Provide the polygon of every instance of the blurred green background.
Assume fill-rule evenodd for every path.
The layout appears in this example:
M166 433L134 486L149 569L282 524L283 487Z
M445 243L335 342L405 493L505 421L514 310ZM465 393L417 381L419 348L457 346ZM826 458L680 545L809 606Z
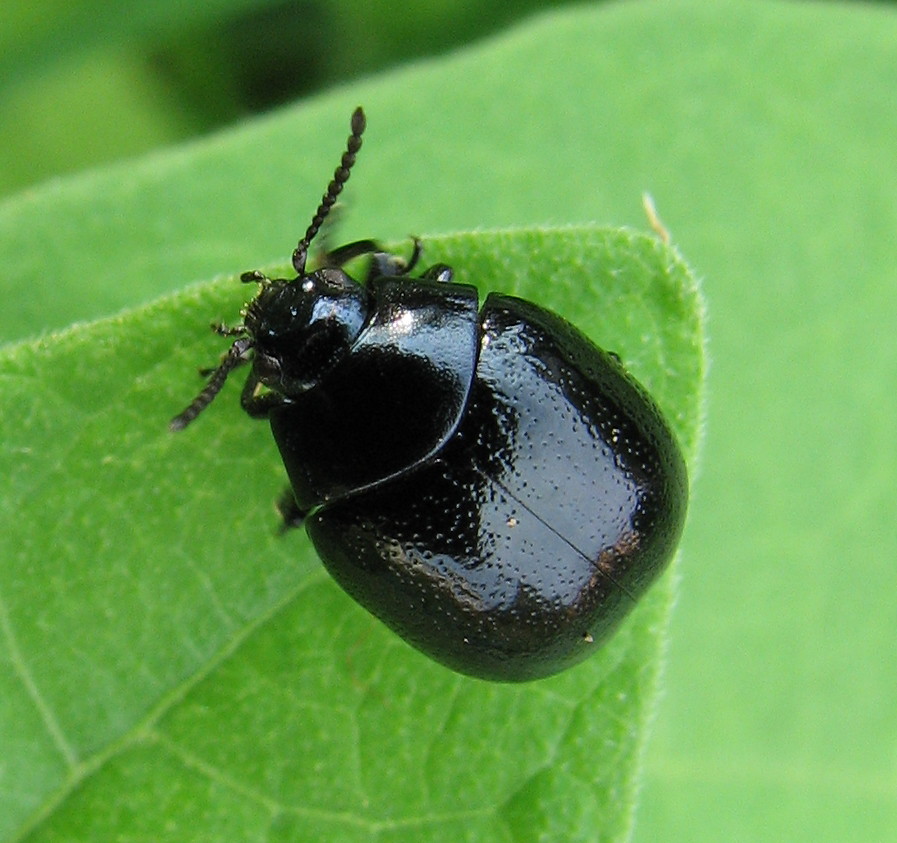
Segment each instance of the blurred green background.
M188 5L163 0L137 5L115 2L55 2L44 0L27 4L14 0L0 9L0 191L6 193L55 175L126 157L194 136L375 71L444 52L486 35L553 3L448 0L423 2L407 8L381 0L271 2L267 0L220 0Z
M615 150L615 160L601 159L607 190L576 205L579 218L644 227L637 195L650 189L678 246L702 277L709 307L712 362L705 443L679 570L680 582L655 730L646 758L635 840L887 840L897 827L897 536L894 480L897 474L897 14L889 4L780 2L672 3L631 2L576 6L599 36L580 60L595 64L593 97L602 103L595 144ZM36 2L3 4L0 23L0 191L10 195L51 178L189 139L281 104L428 56L434 62L546 12L546 3L425 2L407 10L384 2L282 3L218 0L193 7L168 3ZM459 219L459 228L543 222L536 198L515 219ZM540 123L551 108L535 102L522 131Z

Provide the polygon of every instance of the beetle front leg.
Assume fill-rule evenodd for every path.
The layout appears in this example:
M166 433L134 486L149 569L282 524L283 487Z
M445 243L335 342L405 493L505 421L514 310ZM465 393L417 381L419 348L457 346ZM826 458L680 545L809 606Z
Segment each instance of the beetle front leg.
M271 409L287 403L283 397L273 392L258 393L260 382L255 373L251 372L241 392L241 408L253 419L267 419Z

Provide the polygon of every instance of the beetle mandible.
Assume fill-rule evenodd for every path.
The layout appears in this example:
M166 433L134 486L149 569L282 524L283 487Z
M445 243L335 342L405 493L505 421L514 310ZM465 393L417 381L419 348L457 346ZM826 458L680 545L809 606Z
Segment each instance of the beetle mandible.
M367 122L361 107L353 113L347 147L309 226L292 255L295 279L272 279L255 270L240 277L260 286L237 327L213 326L219 334L236 337L200 394L170 425L174 431L188 426L215 398L232 369L251 363L240 404L251 417L269 420L291 484L279 507L288 526L304 525L325 566L345 591L412 645L455 671L490 680L523 681L551 675L582 660L606 639L672 557L683 526L687 500L687 471L675 438L652 398L626 371L615 354L603 351L561 317L526 300L491 292L480 307L476 287L453 282L451 268L440 263L411 278L422 251L418 240L406 262L366 239L330 250L315 271L306 271L309 248L351 173ZM370 256L366 279L356 282L341 267L360 256Z

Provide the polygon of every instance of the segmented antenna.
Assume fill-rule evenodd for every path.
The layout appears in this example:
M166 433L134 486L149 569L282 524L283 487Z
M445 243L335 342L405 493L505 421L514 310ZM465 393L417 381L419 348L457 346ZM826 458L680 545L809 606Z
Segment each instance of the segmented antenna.
M299 276L304 274L308 250L311 242L316 235L350 176L350 172L362 143L361 137L365 129L366 119L362 108L358 106L352 114L350 135L344 152L310 225L294 251L292 258L293 265ZM179 431L186 427L212 402L222 388L230 372L246 361L245 354L255 345L252 337L244 336L234 342L218 366L212 373L206 385L187 408L171 420L169 427L171 431ZM241 279L245 282L271 283L264 274L258 271L243 273ZM223 335L240 335L246 328L228 329L219 326L216 331Z
M362 108L358 106L353 113L351 119L351 134L347 141L347 146L342 158L309 226L293 253L292 260L293 267L300 276L304 274L309 246L326 218L348 179L357 154L362 144L362 137L366 124L366 119Z
M212 401L224 385L229 373L244 362L244 356L247 350L253 346L252 338L245 337L235 341L227 352L219 366L211 375L206 385L187 408L181 413L172 419L169 425L170 431L178 431L183 429L195 419Z

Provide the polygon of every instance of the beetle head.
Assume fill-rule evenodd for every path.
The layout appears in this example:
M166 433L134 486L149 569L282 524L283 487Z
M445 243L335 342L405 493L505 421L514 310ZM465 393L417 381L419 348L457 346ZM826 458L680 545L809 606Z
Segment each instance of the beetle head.
M315 384L351 347L366 321L369 308L369 297L366 289L339 269L324 268L290 281L274 281L265 285L246 310L244 328L254 348L253 374L261 384L287 397L301 393Z
M249 354L254 348L253 375L254 381L286 396L297 394L312 385L348 348L362 327L368 308L367 291L339 269L325 268L306 274L305 267L310 246L349 177L361 144L366 123L363 109L357 108L351 117L351 131L346 148L308 228L293 253L292 262L298 276L294 281L268 279L260 272L245 273L241 280L259 282L263 286L245 311L244 324L233 329L214 326L220 334L238 337L210 376L206 385L186 409L171 421L170 430L182 430L207 407L222 388L230 371L251 359Z

